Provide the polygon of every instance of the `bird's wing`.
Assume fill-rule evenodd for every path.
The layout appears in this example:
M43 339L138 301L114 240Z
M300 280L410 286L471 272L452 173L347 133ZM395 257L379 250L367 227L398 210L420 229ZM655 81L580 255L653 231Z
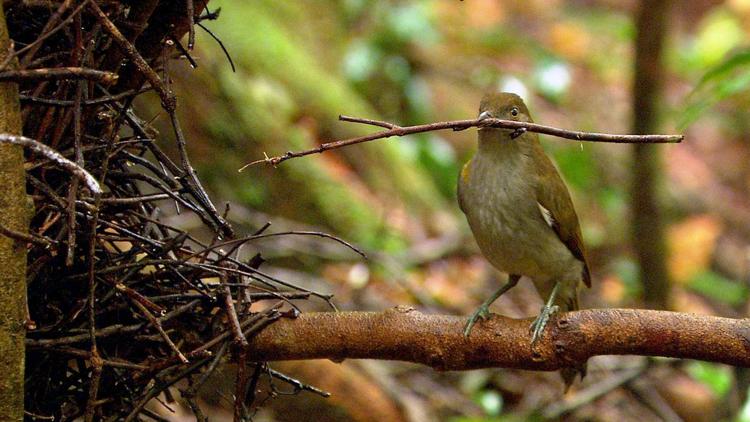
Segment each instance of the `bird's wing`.
M583 269L582 278L587 287L591 287L591 280L579 222L568 190L555 167L548 157L541 151L541 147L538 143L533 147L540 148L539 154L533 154L538 179L535 185L537 204L543 219L554 231L558 237L567 247L573 255L583 263Z
M457 188L457 196L459 207L465 214L466 211L463 203L462 196L463 196L462 191L462 185L468 183L470 178L470 171L471 161L466 162L461 171L458 179Z

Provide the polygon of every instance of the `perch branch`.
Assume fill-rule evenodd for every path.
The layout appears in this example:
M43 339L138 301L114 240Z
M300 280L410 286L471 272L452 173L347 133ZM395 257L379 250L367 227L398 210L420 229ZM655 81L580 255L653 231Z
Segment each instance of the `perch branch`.
M661 311L625 309L594 309L567 313L553 316L543 337L532 351L529 330L531 320L513 319L496 315L475 327L469 338L463 336L464 316L427 315L403 306L382 312L305 313L294 319L281 319L249 341L249 359L260 361L311 359L328 359L339 361L347 358L396 360L420 363L441 370L463 370L490 367L499 367L538 370L555 370L576 365L595 355L638 355L696 359L750 368L750 319L736 319Z
M376 126L385 128L386 130L363 136L325 143L311 149L300 151L290 151L283 155L256 160L242 167L239 171L256 164L265 163L275 166L288 159L305 156L360 143L397 136L399 137L414 134L449 129L459 131L474 127L484 128L486 127L512 129L524 129L528 131L579 141L618 143L680 143L683 139L684 135L632 135L597 133L568 130L539 124L491 118L437 122L428 124L402 127L388 122L340 115L339 120Z

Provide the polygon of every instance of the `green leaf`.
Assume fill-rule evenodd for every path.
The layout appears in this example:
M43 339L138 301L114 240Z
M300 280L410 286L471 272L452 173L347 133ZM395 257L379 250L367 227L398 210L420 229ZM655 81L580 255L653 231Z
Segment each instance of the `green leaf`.
M703 89L704 94L696 94L699 98L686 107L678 123L679 130L684 130L687 126L695 121L705 111L712 106L720 101L745 90L750 86L750 68L747 68L737 76L724 78L711 85Z
M712 66L720 62L722 58L734 48L740 45L744 37L744 33L742 29L742 25L736 15L723 8L718 8L706 16L701 23L701 27L693 43L690 60L694 66L701 67Z
M695 89L698 89L708 82L723 76L738 67L750 63L750 49L736 53L728 59L708 70L704 76L701 79Z

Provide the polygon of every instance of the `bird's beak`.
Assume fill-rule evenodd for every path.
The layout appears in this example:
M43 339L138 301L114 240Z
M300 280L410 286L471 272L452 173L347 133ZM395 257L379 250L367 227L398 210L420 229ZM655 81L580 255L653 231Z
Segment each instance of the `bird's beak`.
M493 117L491 115L488 111L484 111L480 113L478 117L478 120L482 120Z

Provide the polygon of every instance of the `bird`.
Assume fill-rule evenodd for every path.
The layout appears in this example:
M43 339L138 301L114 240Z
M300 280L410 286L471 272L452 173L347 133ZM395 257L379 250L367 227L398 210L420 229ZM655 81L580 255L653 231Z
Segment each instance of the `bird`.
M555 312L579 310L578 294L581 283L591 287L591 278L579 222L569 191L553 163L543 150L536 133L522 129L511 129L485 126L478 129L478 152L463 166L458 179L458 201L481 252L493 267L508 274L508 280L471 315L464 328L464 335L468 337L476 323L489 317L489 306L498 298L516 285L523 275L529 277L539 293L546 301L539 314L530 327L532 348L542 336L548 320ZM530 113L522 98L515 94L504 92L490 92L483 97L480 103L478 119L492 118L533 123ZM567 389L578 374L585 377L585 364L575 368L562 368L561 373Z

